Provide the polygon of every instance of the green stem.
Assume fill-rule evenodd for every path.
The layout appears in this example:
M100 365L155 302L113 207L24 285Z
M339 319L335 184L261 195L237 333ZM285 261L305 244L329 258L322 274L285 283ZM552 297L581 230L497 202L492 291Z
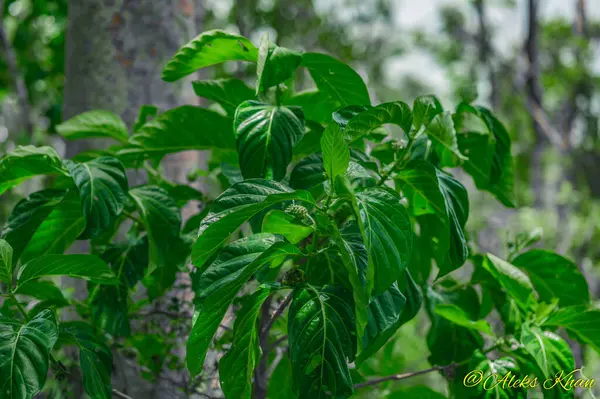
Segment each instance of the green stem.
M17 306L18 309L25 319L28 322L30 319L28 315L26 310L13 293L9 293L9 297L14 301Z

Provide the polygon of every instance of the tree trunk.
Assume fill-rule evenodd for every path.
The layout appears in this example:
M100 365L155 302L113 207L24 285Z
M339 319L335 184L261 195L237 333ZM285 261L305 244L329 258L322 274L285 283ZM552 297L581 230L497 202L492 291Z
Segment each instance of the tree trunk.
M196 22L203 20L196 14L194 0L71 0L69 4L67 34L63 116L65 120L90 109L105 109L119 114L128 125L132 127L141 105L154 104L162 111L178 106L196 102L188 80L172 83L163 82L161 78L162 68L179 47L197 34ZM115 388L136 398L150 397L171 398L181 397L172 384L157 383L153 386L140 378L136 369L122 358L116 356L113 382ZM167 176L175 181L184 182L189 168L202 167L203 157L197 152L171 155L163 163ZM102 147L109 143L99 140L67 141L66 154L68 158L86 149ZM85 298L87 294L85 284L75 283L76 297ZM130 183L141 184L140 178L131 176ZM79 247L76 252L84 252L87 248ZM188 294L174 293L179 296Z

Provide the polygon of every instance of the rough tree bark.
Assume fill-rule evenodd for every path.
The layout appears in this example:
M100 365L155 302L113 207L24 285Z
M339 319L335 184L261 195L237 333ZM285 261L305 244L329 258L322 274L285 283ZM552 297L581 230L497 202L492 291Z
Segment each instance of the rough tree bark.
M198 29L195 25L203 19L197 15L194 0L71 0L69 4L67 34L66 62L63 116L65 120L85 111L96 109L110 110L120 115L130 127L137 117L139 107L145 104L153 104L164 110L183 104L197 102L190 89L189 81L166 83L161 80L162 67L181 45L197 34ZM113 379L116 389L136 397L178 398L172 384L157 383L153 386L142 381L125 361L117 356L115 360L116 374ZM202 166L204 156L196 152L189 152L168 157L163 164L168 177L179 182L185 182L188 169ZM71 157L80 151L107 144L97 141L84 141L67 142L66 156ZM76 295L86 297L86 285L76 285ZM186 297L188 293L175 293L174 295Z

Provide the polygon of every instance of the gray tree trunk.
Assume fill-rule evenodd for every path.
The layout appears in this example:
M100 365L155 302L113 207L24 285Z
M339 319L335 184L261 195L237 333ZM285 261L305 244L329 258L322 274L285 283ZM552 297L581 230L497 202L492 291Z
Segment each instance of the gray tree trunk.
M140 105L151 104L158 106L161 111L180 105L197 102L188 79L173 84L161 81L161 69L180 46L200 31L195 25L203 20L196 12L195 0L71 0L69 4L67 34L66 62L63 116L65 120L90 109L105 109L119 114L130 127L136 119ZM115 353L115 371L113 382L115 388L135 398L175 398L185 396L176 392L173 384L160 380L155 384L145 383L131 363ZM185 182L187 171L192 168L202 167L204 160L200 153L180 153L168 157L163 164L168 177L179 182ZM81 151L108 144L97 140L67 142L66 154L69 158ZM85 284L75 284L76 296L85 298L87 294ZM176 292L172 295L188 297L187 293ZM82 389L74 389L74 398ZM85 247L76 250L85 252Z

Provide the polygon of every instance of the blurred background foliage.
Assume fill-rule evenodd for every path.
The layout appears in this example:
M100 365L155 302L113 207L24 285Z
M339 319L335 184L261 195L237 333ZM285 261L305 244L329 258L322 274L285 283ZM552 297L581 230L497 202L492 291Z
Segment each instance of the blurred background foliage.
M474 249L505 255L532 234L544 246L574 259L587 277L594 299L600 294L600 102L600 2L594 0L325 0L197 0L193 6L199 31L217 28L237 32L258 43L261 35L267 31L272 41L289 48L327 52L354 66L365 79L375 103L399 99L409 103L419 94L435 93L451 108L463 99L474 98L499 114L510 132L515 160L517 209L505 209L491 195L476 191L468 175L461 178L470 189L471 213L468 226ZM22 144L49 145L64 153L65 146L53 128L62 121L63 90L65 79L65 48L69 6L67 0L0 0L0 154ZM392 341L360 371L371 376L426 369L425 318L420 316L399 331L397 339ZM413 385L423 384L443 393L445 388L441 375L429 375L404 382L383 384L371 391L362 391L359 397L405 398ZM246 64L231 63L213 68L215 78L230 75L251 79L254 73ZM585 375L600 378L600 359L591 351L581 348L575 350L586 368ZM5 194L0 200L0 224L14 205L28 190L26 185L24 191ZM420 388L411 392L416 397L435 397L434 393ZM271 384L283 384L275 375Z

